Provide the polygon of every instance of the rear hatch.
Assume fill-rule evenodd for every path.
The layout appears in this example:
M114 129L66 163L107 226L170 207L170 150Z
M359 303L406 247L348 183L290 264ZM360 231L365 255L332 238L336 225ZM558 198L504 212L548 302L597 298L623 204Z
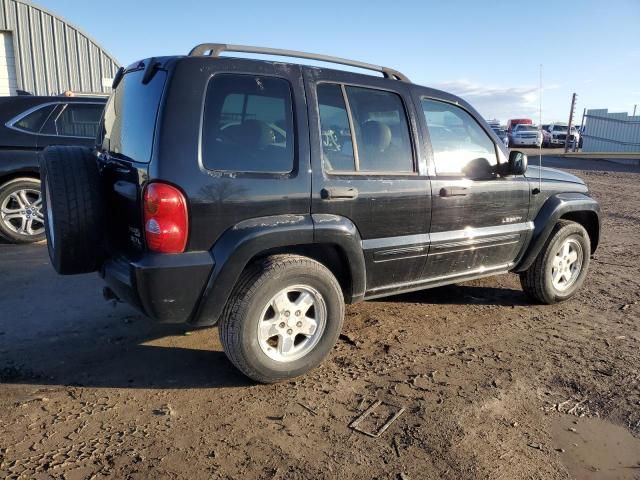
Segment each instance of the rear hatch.
M132 258L140 256L144 249L142 210L142 198L143 188L148 176L149 163L152 157L157 117L163 95L167 74L154 60L145 60L127 68L123 76L115 82L116 86L105 108L97 146L105 197L107 220L106 236L110 251L113 256L122 255Z

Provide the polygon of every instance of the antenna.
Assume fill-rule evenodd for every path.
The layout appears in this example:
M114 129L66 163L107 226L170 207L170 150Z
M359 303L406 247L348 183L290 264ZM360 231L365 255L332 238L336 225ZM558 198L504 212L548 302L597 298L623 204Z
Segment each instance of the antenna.
M541 63L539 66L539 128L542 136L542 105L543 89L542 74L543 66ZM539 146L539 176L538 194L541 190L542 180L541 182L542 174L542 139Z

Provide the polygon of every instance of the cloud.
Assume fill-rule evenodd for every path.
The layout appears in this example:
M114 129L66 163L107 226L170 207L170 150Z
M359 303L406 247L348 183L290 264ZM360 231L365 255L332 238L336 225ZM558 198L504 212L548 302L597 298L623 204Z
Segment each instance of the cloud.
M538 112L539 92L537 86L524 86L508 87L488 86L465 80L439 82L431 86L459 96L466 100L486 118L497 118L504 122L510 118L529 117L536 118ZM544 87L544 90L559 88L556 84Z

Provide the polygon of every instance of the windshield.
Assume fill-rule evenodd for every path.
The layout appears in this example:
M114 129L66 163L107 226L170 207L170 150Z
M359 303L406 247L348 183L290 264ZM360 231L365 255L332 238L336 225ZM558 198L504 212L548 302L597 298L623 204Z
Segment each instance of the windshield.
M516 127L516 131L520 131L518 132L525 131L537 131L538 129L538 127L531 125L519 125Z
M554 131L566 132L567 130L567 126L554 125L553 130Z

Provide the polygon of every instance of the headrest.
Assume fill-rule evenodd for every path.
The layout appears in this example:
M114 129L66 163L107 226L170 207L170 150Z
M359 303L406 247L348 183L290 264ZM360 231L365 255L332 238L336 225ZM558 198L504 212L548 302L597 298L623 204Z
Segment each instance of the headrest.
M242 124L227 128L232 130L228 132L233 139L233 141L253 148L263 148L273 143L274 137L272 130L267 124L258 120L251 119L245 120Z
M361 131L365 145L381 152L386 150L391 143L392 137L391 129L385 124L379 121L369 120L362 124Z

